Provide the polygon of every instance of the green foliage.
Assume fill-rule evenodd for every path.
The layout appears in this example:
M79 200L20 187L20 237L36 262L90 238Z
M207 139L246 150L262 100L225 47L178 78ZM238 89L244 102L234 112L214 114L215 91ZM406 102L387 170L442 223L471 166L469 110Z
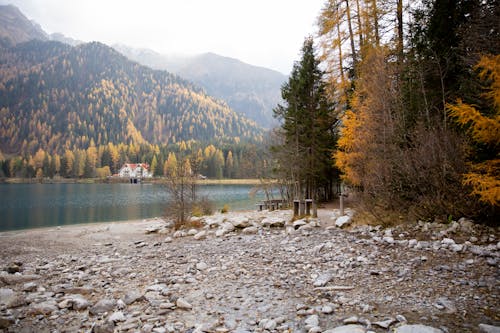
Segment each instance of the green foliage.
M321 193L326 194L328 200L328 190L322 190L330 188L331 181L335 178L335 172L330 158L331 150L335 145L336 138L333 130L336 120L333 114L333 105L328 101L322 72L319 67L319 62L315 57L312 37L304 41L301 60L295 64L288 82L282 86L282 96L286 105L279 105L274 111L275 117L279 119L282 123L279 133L281 144L272 146L274 156L278 161L278 176L283 179L291 179L294 184L294 198L316 198Z

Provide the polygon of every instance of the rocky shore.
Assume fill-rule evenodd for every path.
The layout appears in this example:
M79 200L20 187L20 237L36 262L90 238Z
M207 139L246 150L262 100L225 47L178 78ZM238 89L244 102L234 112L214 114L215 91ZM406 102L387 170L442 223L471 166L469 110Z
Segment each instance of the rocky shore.
M160 219L119 223L84 225L0 233L0 332L329 332L421 332L500 332L500 246L498 229L478 226L464 219L447 225L424 223L387 228L364 226L347 226L349 218L338 219L338 211L322 210L318 219L307 219L291 222L291 211L218 214L193 221L200 228L174 232L168 223Z

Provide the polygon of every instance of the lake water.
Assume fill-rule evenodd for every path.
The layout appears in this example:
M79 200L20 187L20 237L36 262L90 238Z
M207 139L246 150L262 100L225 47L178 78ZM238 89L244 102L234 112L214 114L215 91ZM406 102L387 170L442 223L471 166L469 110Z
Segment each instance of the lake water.
M141 219L162 216L169 198L164 186L151 184L0 184L0 231L85 223ZM216 209L220 209L225 204L229 205L230 210L251 210L256 208L255 203L263 196L258 194L254 197L249 196L252 185L204 185L199 187L199 196L205 196L214 203Z

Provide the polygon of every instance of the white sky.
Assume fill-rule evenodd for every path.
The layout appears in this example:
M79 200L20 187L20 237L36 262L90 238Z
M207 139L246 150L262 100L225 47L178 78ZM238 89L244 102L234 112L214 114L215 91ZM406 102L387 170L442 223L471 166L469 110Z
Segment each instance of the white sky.
M18 7L28 18L36 21L48 33L60 32L69 37L84 41L100 41L109 45L119 43L140 48L148 48L164 54L194 54L210 52L239 59L250 64L271 68L286 74L290 72L294 61L298 60L299 52L305 37L316 33L316 19L326 0L126 0L0 0L0 4L12 4Z

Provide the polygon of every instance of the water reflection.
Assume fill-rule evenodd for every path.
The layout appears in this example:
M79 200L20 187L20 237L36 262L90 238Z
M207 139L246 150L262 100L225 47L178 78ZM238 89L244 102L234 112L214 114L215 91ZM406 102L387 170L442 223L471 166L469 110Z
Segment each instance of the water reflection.
M168 194L163 186L146 184L1 184L0 190L0 230L7 230L60 225L123 220L148 218L162 215L169 198ZM231 210L254 209L255 201L262 198L258 196L252 199L249 195L251 185L207 185L199 187L199 195L208 197L213 202L218 210L225 204L229 204Z

